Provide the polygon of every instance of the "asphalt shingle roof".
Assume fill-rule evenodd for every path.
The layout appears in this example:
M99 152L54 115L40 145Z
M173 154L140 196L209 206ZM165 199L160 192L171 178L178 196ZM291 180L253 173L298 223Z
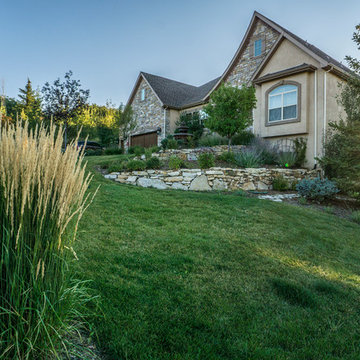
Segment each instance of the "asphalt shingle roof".
M155 75L143 72L140 74L142 74L165 106L176 108L182 108L202 101L203 99L213 87L220 78L219 77L203 85L198 87Z

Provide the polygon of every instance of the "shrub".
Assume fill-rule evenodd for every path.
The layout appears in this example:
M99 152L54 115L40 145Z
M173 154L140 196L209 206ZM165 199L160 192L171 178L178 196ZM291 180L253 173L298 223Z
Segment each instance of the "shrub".
M199 112L194 112L192 113L181 113L180 116L178 123L177 121L177 126L181 126L184 125L188 127L189 131L189 133L193 135L192 140L193 138L195 142L203 135L204 125L201 116Z
M307 140L304 138L299 137L301 138L296 138L294 141L294 150L296 159L295 164L295 166L300 167L302 167L305 161L306 155L307 144Z
M334 182L331 181L326 178L321 180L319 177L315 179L304 179L299 182L296 186L296 188L300 196L305 198L309 200L314 200L320 202L326 200L324 199L329 199L335 196L339 191Z
M238 166L248 168L255 168L260 166L261 162L261 156L250 148L251 149L243 149L238 153L235 155L235 159Z
M161 162L159 158L157 157L150 157L146 162L146 168L151 169L159 169L161 166Z
M178 149L179 145L177 141L174 139L169 139L167 144L167 148L170 149Z
M204 169L212 167L215 165L214 156L212 153L203 153L198 156L198 162L201 169Z
M145 148L145 159L147 160L151 158L152 156L152 152L151 148L147 148L146 150Z
M278 153L276 162L279 166L287 168L290 168L294 166L297 160L296 155L294 152L286 151L282 151Z
M136 145L137 146L133 146L129 147L128 152L130 154L134 154L136 156L140 156L145 153L145 149L143 147Z
M252 131L246 130L242 132L233 136L231 140L231 143L234 145L248 145L252 142L255 137L254 133Z
M121 161L114 161L108 165L108 171L109 173L114 172L119 172L125 169L126 169L126 165L127 161L123 161L119 160Z
M124 153L124 149L122 148L117 148L113 147L115 148L109 148L105 149L104 154L107 155L119 155Z
M230 151L231 152L227 151L218 156L218 160L223 161L230 164L235 164L236 162L235 156L234 152Z
M351 215L352 222L353 221L357 223L360 224L360 210L356 210L358 211L353 211Z
M146 166L146 163L144 161L140 160L129 160L126 164L126 166L127 170L132 171L136 171L145 170Z
M291 304L300 306L305 307L315 307L316 305L315 297L313 293L299 284L287 280L281 279L276 279L271 279L271 285L278 295Z
M209 147L221 145L226 145L227 143L227 139L219 136L220 135L214 134L212 135L208 135L202 136L199 140L199 146L204 147Z
M167 148L169 139L168 138L164 138L161 142L161 146L163 150L166 150Z
M15 125L9 125L0 129L0 167L1 171L0 200L1 241L0 258L1 271L0 286L0 305L1 309L0 324L0 353L4 359L53 359L60 351L65 351L63 338L69 333L76 333L74 315L84 294L79 291L80 283L75 283L70 280L67 261L76 256L72 247L78 223L87 207L88 199L85 195L90 185L91 177L86 175L85 168L82 164L83 157L77 147L71 144L62 152L63 134L52 124L46 130L42 127L29 134L29 128L19 122Z
M259 137L255 137L251 142L249 147L248 148L258 155L261 159L260 161L262 164L271 165L275 164L277 159L278 153L278 147L270 142L266 140Z
M150 149L152 153L156 153L160 151L161 149L161 147L157 146L153 146L151 147L150 148Z
M170 157L169 162L169 168L172 169L176 169L174 170L180 169L183 165L184 164L183 160L175 155L174 155Z
M278 191L284 191L289 190L290 186L288 180L283 177L282 175L277 175L273 180L272 184L273 190Z
M99 156L103 155L103 151L99 149L98 150L94 150L90 149L85 151L85 156Z

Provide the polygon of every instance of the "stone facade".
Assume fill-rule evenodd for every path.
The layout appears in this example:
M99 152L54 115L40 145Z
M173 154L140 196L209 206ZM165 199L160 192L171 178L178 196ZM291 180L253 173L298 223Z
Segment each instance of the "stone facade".
M226 83L239 87L243 84L248 84L252 76L268 53L278 38L280 34L275 30L260 20L258 18L254 25L254 29L249 38L246 46L233 69L226 78ZM262 38L263 45L262 52L260 56L255 57L253 47L254 41Z
M164 110L161 103L155 94L143 78L140 83L131 105L134 112L134 114L137 119L137 126L133 133L134 134L147 132L153 130L160 128L162 129L160 140L165 137L163 133L164 121ZM144 88L145 92L145 99L141 101L141 93Z
M282 169L250 168L242 169L214 167L206 170L196 169L162 170L151 170L113 173L105 175L105 178L111 179L121 183L130 184L145 187L151 187L159 189L173 189L203 191L223 191L227 190L231 191L240 189L245 190L271 190L273 179L277 176L281 175L291 183L296 182L306 177L315 178L317 174L316 170L296 169Z

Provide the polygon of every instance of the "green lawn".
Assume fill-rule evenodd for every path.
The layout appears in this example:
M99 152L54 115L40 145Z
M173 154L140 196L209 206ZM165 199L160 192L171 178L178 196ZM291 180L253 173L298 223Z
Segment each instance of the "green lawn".
M75 268L83 278L93 280L92 287L100 294L104 317L91 319L99 337L99 344L110 359L344 359L360 359L360 226L329 214L303 208L245 197L239 194L197 193L177 191L162 191L117 184L95 173L92 189L101 184L98 195L84 217L79 230L76 248L79 259ZM88 158L89 169L116 156Z

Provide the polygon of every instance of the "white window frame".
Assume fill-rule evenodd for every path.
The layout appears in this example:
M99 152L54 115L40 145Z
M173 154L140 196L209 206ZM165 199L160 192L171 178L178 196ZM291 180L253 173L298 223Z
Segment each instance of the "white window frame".
M296 120L298 117L298 109L299 103L298 98L299 100L298 94L298 90L299 92L298 86L293 84L283 84L285 85L280 85L271 90L268 95L268 110L267 108L268 114L268 123L274 123L282 121L289 121ZM278 107L270 108L270 98L276 96L277 96L281 95L281 119L279 120L270 120L270 110L280 108ZM290 106L294 106L292 105L296 105L296 116L292 118L288 118L284 119L283 115L284 111L284 107ZM295 104L284 106L284 94L291 93L292 93L295 92L296 94L296 104ZM275 94L271 95L271 93L277 89L279 87L286 85L290 85L295 87L295 89L287 91L285 91Z

